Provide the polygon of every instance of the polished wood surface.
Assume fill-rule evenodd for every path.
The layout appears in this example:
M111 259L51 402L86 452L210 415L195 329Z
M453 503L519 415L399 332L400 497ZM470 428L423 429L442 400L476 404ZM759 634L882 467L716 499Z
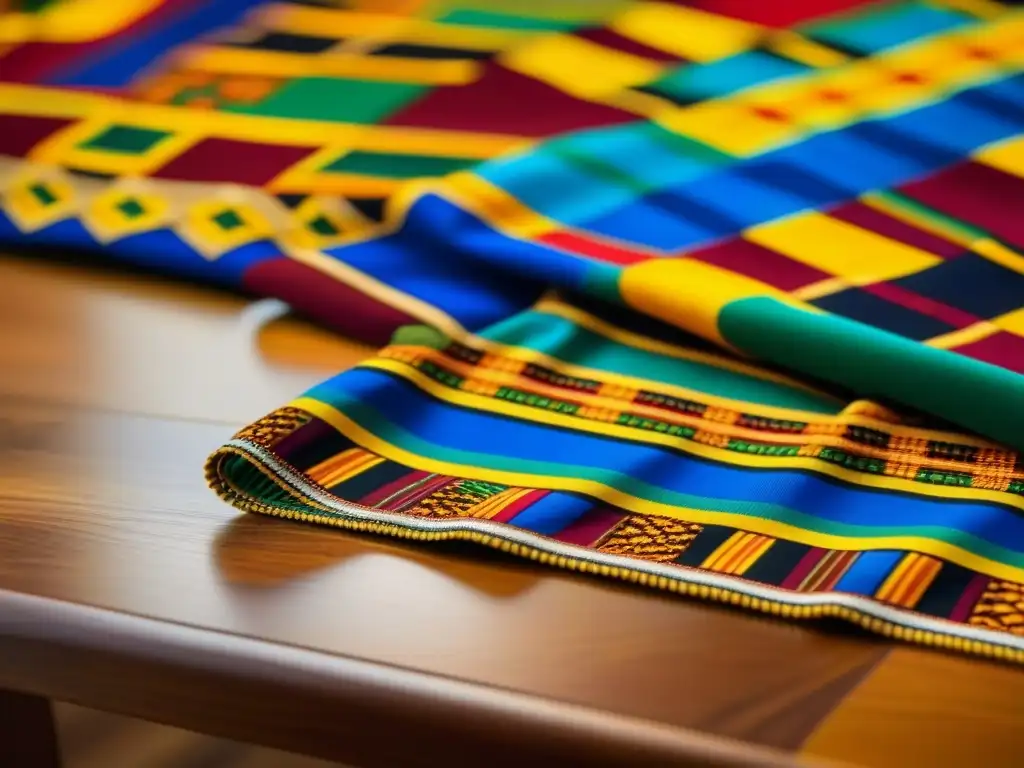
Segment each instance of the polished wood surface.
M662 746L678 757L691 733L734 739L751 745L841 760L847 751L865 764L886 765L885 757L848 751L841 734L821 741L811 736L881 671L894 667L913 677L915 660L935 656L912 648L890 655L890 645L835 627L800 626L539 567L468 547L420 547L235 513L205 489L201 468L204 457L240 426L294 397L303 389L372 352L289 317L276 302L253 302L148 278L0 257L0 432L0 588L19 598L47 598L140 621L122 630L170 636L183 626L210 636L258 642L261 648L289 647L326 659L460 687L455 699L507 693L502 717L519 717L514 740L500 719L477 719L455 700L407 707L399 697L381 712L390 735L447 736L448 755L458 756L460 742L524 744L532 737L557 752L559 735L516 707L565 706L551 722L603 722L610 717L635 726L634 734L675 734ZM368 755L383 731L345 729L349 753L337 752L325 724L272 712L283 735L273 735L266 708L247 702L212 720L214 733L342 759ZM98 691L88 679L50 681L81 703L196 729L190 718L204 701L198 672L176 708L147 700L143 691ZM971 682L992 676L1019 684L1019 670L984 664L988 677L961 672L962 684L975 709L1005 713L1006 700ZM142 643L133 662L159 686L178 657L157 657ZM0 648L0 686L55 695L24 669L4 668ZM926 728L931 710L904 697L901 738L913 739L915 727ZM338 670L318 696L344 715L347 673ZM883 701L868 695L860 706L884 718ZM306 708L316 703L315 690L294 685ZM955 670L975 669L975 662L941 656ZM429 712L442 704L459 717L438 718ZM60 640L51 638L49 663L59 659ZM248 689L269 694L272 675ZM698 741L693 749L716 749L727 743ZM614 749L628 748L630 737L620 733ZM101 659L103 648L78 648Z
M340 764L236 742L59 702L54 708L63 756L63 768L343 768Z

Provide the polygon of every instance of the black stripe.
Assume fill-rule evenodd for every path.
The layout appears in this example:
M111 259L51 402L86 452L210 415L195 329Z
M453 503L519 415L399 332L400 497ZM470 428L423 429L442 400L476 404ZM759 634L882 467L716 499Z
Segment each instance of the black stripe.
M965 590L977 573L953 563L944 562L939 573L928 588L915 608L922 613L944 618L950 615Z
M446 60L483 60L488 59L495 55L493 51L472 50L435 46L430 46L398 43L384 46L371 52L372 56L386 56L421 59Z
M639 86L635 86L633 90L648 94L664 100L678 106L689 106L706 100L702 98L690 98L674 95L660 89L654 84Z
M810 551L812 547L794 542L783 540L776 540L743 575L746 578L777 586L790 574L806 553Z
M341 40L337 38L322 37L279 32L268 32L256 40L231 43L234 47L240 47L272 51L299 53L320 53L338 44Z
M675 562L682 565L693 566L698 566L733 534L737 532L736 528L721 526L705 525L687 549L676 558Z
M384 210L386 198L346 198L347 202L366 217L374 221L383 221L384 217Z
M385 461L341 483L330 488L332 493L344 499L356 501L377 489L413 471L408 467L391 461Z

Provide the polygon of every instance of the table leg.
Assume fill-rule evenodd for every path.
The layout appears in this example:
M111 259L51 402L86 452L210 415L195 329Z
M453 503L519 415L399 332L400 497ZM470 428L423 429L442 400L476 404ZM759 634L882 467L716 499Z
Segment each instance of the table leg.
M0 766L12 768L60 768L61 763L55 722L50 702L45 698L0 689Z

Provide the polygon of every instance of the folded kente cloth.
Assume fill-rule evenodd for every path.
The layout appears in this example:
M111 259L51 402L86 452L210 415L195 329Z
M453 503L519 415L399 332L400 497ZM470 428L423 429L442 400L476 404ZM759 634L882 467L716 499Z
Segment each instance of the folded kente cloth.
M997 0L685 0L311 0L255 3L248 0L35 0L0 18L0 239L8 244L99 250L118 259L279 299L345 334L382 345L376 358L325 382L238 433L209 459L208 481L224 499L247 511L418 540L466 539L539 561L796 619L835 616L888 637L1007 660L1024 661L1024 269L1024 11Z

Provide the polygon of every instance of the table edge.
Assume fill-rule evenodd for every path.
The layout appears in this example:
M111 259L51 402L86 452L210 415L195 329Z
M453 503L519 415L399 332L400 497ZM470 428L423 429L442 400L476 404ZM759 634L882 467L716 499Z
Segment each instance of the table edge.
M487 764L500 765L499 749L516 765L535 758L547 762L557 759L605 765L795 766L794 757L772 749L591 708L370 661L47 598L0 590L0 687L246 741L337 760L358 760L368 767L376 762L374 751L358 744L358 734L380 733L382 721L393 734L415 734L416 751L428 758L441 748L448 764L478 765L485 749ZM309 720L311 710L323 715L325 724L336 724L321 735ZM253 712L239 714L238 703L253 704L253 695L267 696ZM222 717L225 707L233 711L233 717Z

